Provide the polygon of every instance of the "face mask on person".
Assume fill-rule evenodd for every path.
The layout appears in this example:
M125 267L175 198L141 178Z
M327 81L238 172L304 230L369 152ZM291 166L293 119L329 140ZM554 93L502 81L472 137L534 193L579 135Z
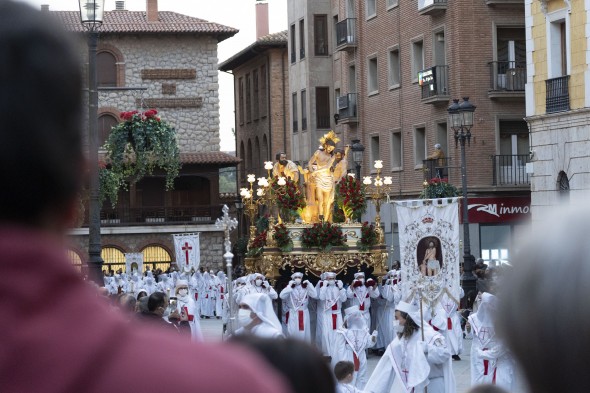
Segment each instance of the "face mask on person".
M404 329L404 325L400 325L398 321L394 321L394 331L395 331L400 334L403 333Z
M363 278L359 278L358 280L362 283L364 284L365 283L365 279Z
M334 280L330 279L332 280L327 280L327 285L332 286L336 285L335 284L335 280Z
M301 278L295 278L294 281L297 285L301 284Z
M184 288L182 289L180 289L178 293L179 293L180 296L184 296L188 295L188 289Z
M255 282L256 286L260 287L262 285L262 281L261 279L257 279Z
M251 311L247 309L239 309L238 312L238 317L237 317L240 327L244 327L248 325L252 322L251 313Z

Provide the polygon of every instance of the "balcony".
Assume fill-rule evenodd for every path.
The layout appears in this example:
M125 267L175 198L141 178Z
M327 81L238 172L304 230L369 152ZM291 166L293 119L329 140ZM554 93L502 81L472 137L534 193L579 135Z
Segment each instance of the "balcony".
M349 93L344 95L337 98L338 116L338 122L341 124L358 123L357 114L357 93Z
M422 102L427 104L448 103L450 96L448 85L448 65L439 65L419 72L419 84L421 87L421 94Z
M101 226L105 227L114 226L164 225L189 224L211 224L222 214L221 205L205 205L201 206L186 206L164 207L143 207L139 208L119 207L105 209L101 209ZM83 226L88 226L88 217L85 217Z
M418 0L418 11L420 15L437 15L442 13L446 11L447 7L447 0Z
M336 50L340 51L344 51L349 50L356 48L357 44L356 27L356 18L348 18L341 21L336 24L336 33L337 38L336 45Z
M488 63L490 70L490 89L488 93L489 98L496 99L520 99L524 100L525 96L525 85L527 77L526 70L526 63L522 62L506 61L496 61Z
M451 160L450 158L439 158L437 159L427 159L423 160L424 180L429 181L434 178L448 178L449 174L449 168Z
M546 113L552 113L570 110L569 89L569 81L570 75L560 77L546 80Z
M526 165L530 160L529 154L522 154L518 155L497 155L491 156L493 163L493 186L526 186L530 185L529 175L526 171Z

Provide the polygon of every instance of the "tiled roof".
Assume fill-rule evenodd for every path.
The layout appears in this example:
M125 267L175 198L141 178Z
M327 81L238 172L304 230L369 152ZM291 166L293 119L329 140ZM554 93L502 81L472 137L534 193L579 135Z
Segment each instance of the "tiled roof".
M169 11L158 11L159 21L155 22L147 22L146 11L105 11L103 23L99 30L100 34L118 33L144 33L149 34L153 33L198 34L218 35L220 41L235 35L238 31L237 29L216 23L193 17ZM51 15L55 15L68 31L82 32L84 29L80 21L80 16L78 11L51 11Z
M261 37L253 43L244 49L218 65L218 69L222 71L230 71L259 54L260 51L273 47L287 47L288 39L288 31L286 30L280 32L271 34Z
M180 157L182 164L218 165L219 166L234 166L238 164L242 161L240 158L233 156L223 152L210 152L188 153L181 153Z

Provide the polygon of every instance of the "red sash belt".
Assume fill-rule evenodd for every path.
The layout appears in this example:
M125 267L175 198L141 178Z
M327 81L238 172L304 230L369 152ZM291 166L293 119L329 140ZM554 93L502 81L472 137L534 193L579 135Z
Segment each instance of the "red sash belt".
M364 304L364 300L363 303L360 304L359 309L360 311L364 311L365 309Z
M431 326L435 331L439 331L440 329L432 324L432 320L430 320L429 323Z
M299 310L298 312L299 320L299 331L303 331L304 329L304 312L303 310Z
M447 326L448 330L452 330L453 328L452 320L449 316L449 318L447 318Z
M354 369L355 371L359 371L360 367L360 363L359 359L354 351L353 352L353 357Z
M333 330L336 330L337 328L337 316L339 315L335 314L332 314L332 320Z
M483 360L484 368L484 375L488 375L489 361L490 360L485 359ZM488 350L488 348L483 348L482 351Z
M338 306L337 302L332 306L332 310L336 311L338 310Z
M198 293L195 293L195 300L198 301Z
M194 320L194 316L190 314L189 315L188 309L187 307L183 307L184 311L188 318L188 321L192 321Z

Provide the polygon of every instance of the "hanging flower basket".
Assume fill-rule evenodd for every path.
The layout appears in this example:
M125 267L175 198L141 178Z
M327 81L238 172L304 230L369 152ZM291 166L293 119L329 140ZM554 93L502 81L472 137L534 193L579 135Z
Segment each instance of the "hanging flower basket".
M162 169L166 174L166 191L173 188L174 180L178 175L181 166L179 150L176 139L176 131L172 126L158 117L156 109L151 109L142 113L137 111L123 112L119 115L123 121L112 128L104 147L107 152L106 159L109 167L102 168L100 173L101 185L101 196L108 196L114 206L117 201L117 194L120 188L126 188L126 182L134 183L146 176L152 175L155 169Z

